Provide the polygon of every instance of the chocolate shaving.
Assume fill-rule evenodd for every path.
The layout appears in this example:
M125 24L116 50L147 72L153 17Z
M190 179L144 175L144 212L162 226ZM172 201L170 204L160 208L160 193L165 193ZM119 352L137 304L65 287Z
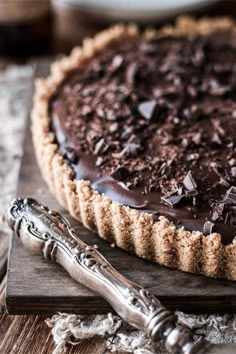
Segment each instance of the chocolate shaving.
M196 202L196 196L198 193L197 189L197 185L192 175L191 171L189 171L183 181L183 186L178 186L175 190L171 191L162 197L161 198L168 206L173 207L178 204L184 199L191 197L193 198L193 203L195 206Z
M116 132L118 130L119 126L117 122L112 123L109 127L109 132L112 133Z
M126 71L126 81L128 85L134 85L138 67L136 62L132 62L134 63L129 64Z
M184 148L188 148L189 147L191 142L190 141L189 139L185 138L183 138L181 142L181 146Z
M199 132L195 134L192 138L193 143L198 146L199 145L201 144L202 138L202 134Z
M231 173L233 177L236 177L236 167L232 167L231 169Z
M233 158L229 160L229 165L233 167L234 166L236 166L236 159L234 158Z
M120 55L116 55L113 59L111 64L110 71L112 73L113 73L119 69L124 61L124 58Z
M132 128L134 127L127 127L121 134L121 138L122 140L126 140L129 139L134 129Z
M92 112L92 108L90 106L86 105L84 106L83 106L81 110L81 114L84 116L90 115Z
M218 220L220 216L219 215L216 211L214 211L211 218L213 222L214 221L217 221Z
M216 221L220 219L222 220L223 219L223 215L225 211L225 205L224 203L220 203L218 204L213 207L213 211L211 219L213 220L211 221Z
M219 203L215 208L215 209L219 216L222 216L225 208L225 204L223 203Z
M205 235L209 235L213 233L214 228L215 224L208 220L206 221L205 222L203 226L203 234Z
M106 115L105 115L107 120L110 121L115 121L116 119L116 115L114 111L112 110L106 110Z
M165 204L166 204L172 208L176 205L180 203L180 202L184 197L184 195L174 195L167 197L165 196L161 197L161 198Z
M124 151L125 149L125 155L128 157L137 157L138 153L139 152L141 147L140 144L134 143L135 142L126 144Z
M151 120L155 113L156 108L157 104L155 100L153 100L149 101L143 102L139 104L138 109L139 112L145 119L150 120Z
M105 117L105 113L103 109L98 108L97 107L96 112L98 116L98 117L103 118Z
M197 193L197 185L192 175L192 173L193 172L189 171L183 181L183 184L188 193L194 193L191 195L196 195Z
M220 179L219 184L220 184L228 188L230 187L230 185L225 179L221 178Z
M172 85L168 86L164 88L161 88L159 87L154 90L154 94L156 98L158 98L164 96L170 96L170 95L174 96L178 91L178 87L176 87Z
M214 96L221 96L228 92L229 92L230 88L230 85L221 86L216 82L215 81L213 86L213 82L211 82L212 84L210 89L210 93Z
M104 145L104 138L101 138L95 145L94 150L94 154L96 154L96 155L100 152Z
M234 205L236 205L236 187L232 186L226 193L223 200L225 204Z
M215 147L222 145L222 141L219 136L217 132L215 132L212 137L211 141L211 145L213 146L217 146Z
M120 166L122 167L118 167L110 176L119 181L121 181L128 177L129 173L129 170L124 166Z
M199 157L199 153L194 153L187 155L186 160L189 161L194 161L198 159Z
M198 93L195 87L190 85L187 87L187 91L188 93L191 97L195 97L199 94Z
M214 171L217 175L221 176L221 175L223 171L221 164L215 162L211 162L210 165L210 166Z
M225 130L221 127L220 122L218 119L214 119L212 120L211 121L213 126L221 136L225 136Z
M102 157L98 157L96 161L96 166L101 166L104 161Z

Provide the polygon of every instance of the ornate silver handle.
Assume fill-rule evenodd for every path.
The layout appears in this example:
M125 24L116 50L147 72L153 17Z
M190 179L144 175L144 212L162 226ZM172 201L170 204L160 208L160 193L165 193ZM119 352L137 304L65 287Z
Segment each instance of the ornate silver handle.
M191 330L185 326L177 325L177 319L175 314L166 309L152 294L142 287L128 280L113 268L105 258L93 247L86 245L78 236L67 220L57 212L49 209L36 201L32 199L23 199L19 198L12 202L7 214L7 220L9 225L16 233L20 238L24 246L30 251L34 253L41 253L47 260L59 263L63 267L65 268L72 278L104 297L121 317L133 326L146 332L153 341L164 340L167 350L171 353L181 354L206 353L216 353L211 345L204 340L194 342Z

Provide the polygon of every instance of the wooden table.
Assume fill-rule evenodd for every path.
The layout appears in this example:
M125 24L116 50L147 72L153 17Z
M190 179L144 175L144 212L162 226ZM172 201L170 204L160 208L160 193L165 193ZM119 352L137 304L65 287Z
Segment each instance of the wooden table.
M4 307L5 297L6 271L7 250L8 240L0 234L0 354L51 354L54 348L53 340L48 327L45 322L45 317L41 316L8 316ZM97 29L103 27L100 25L95 25L86 30L80 31L82 22L71 21L73 15L70 13L63 14L58 12L56 19L56 31L58 35L55 42L54 50L62 52L67 51L73 45L81 40L81 35L88 33L94 33ZM95 338L91 340L83 341L76 346L68 346L67 354L77 353L80 354L96 354L109 353L103 340L99 338ZM210 9L204 14L212 16L217 15L228 15L236 17L236 1L230 1L224 0ZM6 60L0 60L0 69L6 64Z
M0 313L0 354L33 354L49 354L53 352L54 346L53 340L48 327L45 322L45 317L39 316L8 316L3 306ZM104 353L106 349L106 346L103 339L98 338L94 338L89 340L85 340L76 346L68 345L68 354L73 354L77 353L84 354L100 354ZM2 305L4 302L4 292L5 278L1 281L0 294L0 299Z

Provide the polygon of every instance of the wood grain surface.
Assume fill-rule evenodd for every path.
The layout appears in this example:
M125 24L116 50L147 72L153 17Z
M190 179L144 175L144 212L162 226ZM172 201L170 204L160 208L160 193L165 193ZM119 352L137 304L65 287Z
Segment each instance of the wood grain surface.
M34 197L51 208L58 210L71 221L76 228L81 239L92 245L97 244L100 250L115 268L130 279L139 283L151 291L167 306L171 309L176 309L188 312L196 312L227 311L232 312L236 310L236 283L225 280L218 280L169 269L129 254L117 248L113 248L105 241L86 229L76 221L69 217L68 212L62 209L43 182L35 160L29 128L25 143L25 152L23 158L18 191L18 195L22 197ZM6 302L9 313L14 314L49 314L58 311L77 312L81 314L104 313L111 310L110 305L98 295L89 290L69 277L65 271L57 265L48 263L39 255L32 255L24 249L19 239L13 236L8 271L7 291Z

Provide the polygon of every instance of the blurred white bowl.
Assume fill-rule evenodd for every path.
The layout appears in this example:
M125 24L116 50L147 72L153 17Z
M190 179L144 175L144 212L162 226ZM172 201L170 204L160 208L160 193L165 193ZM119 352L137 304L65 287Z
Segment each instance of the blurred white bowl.
M203 7L207 6L216 1L217 0L53 0L53 3L60 6L68 6L76 8L91 15L111 21L126 21L151 22L164 19L176 15L200 9Z

